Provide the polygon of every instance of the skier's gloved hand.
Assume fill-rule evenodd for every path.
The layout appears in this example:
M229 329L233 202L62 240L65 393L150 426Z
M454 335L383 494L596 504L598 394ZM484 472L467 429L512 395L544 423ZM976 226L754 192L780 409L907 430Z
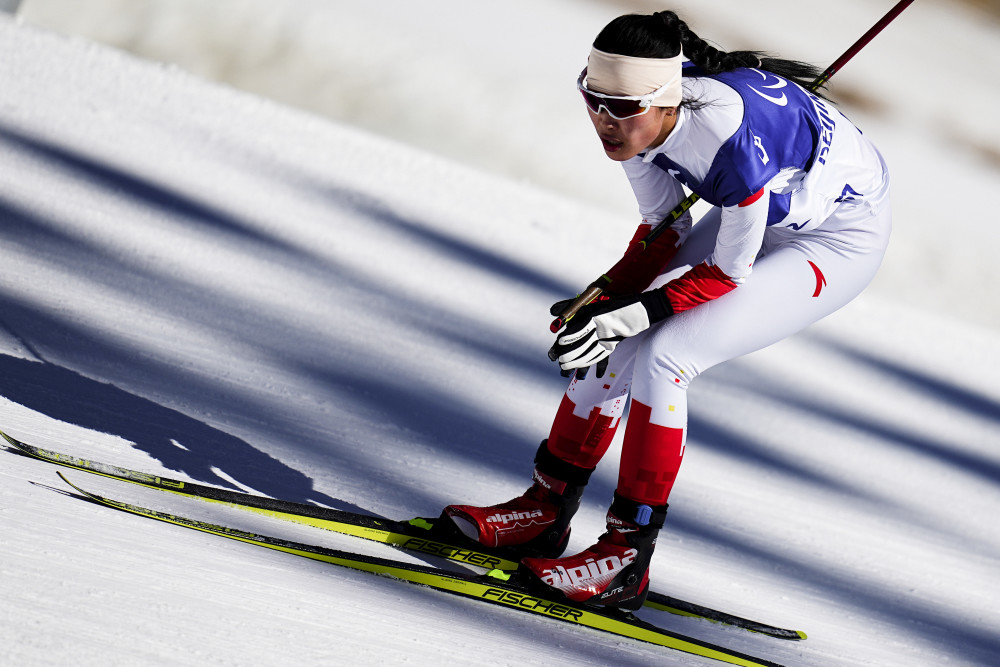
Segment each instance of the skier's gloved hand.
M557 301L550 308L550 314L559 318L567 308L576 301L576 298ZM575 369L561 369L560 373L562 377L569 377L575 373L577 379L583 380L586 377L589 367L583 367ZM597 363L597 377L603 377L608 364L608 359L606 358ZM602 295L596 298L595 302L605 301L609 299L609 296ZM548 356L552 357L551 349Z
M549 358L554 361L558 361L564 375L577 369L577 377L581 379L591 365L598 364L597 377L602 377L607 366L607 359L620 341L637 334L672 314L672 309L664 291L659 289L640 294L624 296L610 296L602 295L579 311L557 334L556 342L548 352ZM558 314L567 302L560 302L552 306L553 313Z

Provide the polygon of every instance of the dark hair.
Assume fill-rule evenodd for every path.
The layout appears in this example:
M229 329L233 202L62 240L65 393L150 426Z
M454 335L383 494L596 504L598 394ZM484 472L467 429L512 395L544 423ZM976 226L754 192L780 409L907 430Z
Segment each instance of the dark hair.
M741 67L752 67L770 72L790 80L808 89L822 73L820 69L805 62L775 58L763 52L753 51L738 51L726 52L719 50L698 36L673 11L662 11L649 15L628 14L614 19L600 32L593 44L594 48L607 53L637 57L654 58L676 57L680 51L706 74L712 74L729 71Z

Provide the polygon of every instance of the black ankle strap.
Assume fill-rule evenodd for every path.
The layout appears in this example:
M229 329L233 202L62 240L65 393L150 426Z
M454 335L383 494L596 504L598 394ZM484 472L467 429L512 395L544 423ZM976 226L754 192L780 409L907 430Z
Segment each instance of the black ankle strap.
M639 526L647 526L657 529L662 528L667 514L668 505L653 506L628 499L615 492L613 501L609 512L619 519L631 522Z
M535 456L534 463L537 471L563 482L570 487L582 487L586 485L595 469L583 468L564 461L550 452L547 447L547 440L543 440Z

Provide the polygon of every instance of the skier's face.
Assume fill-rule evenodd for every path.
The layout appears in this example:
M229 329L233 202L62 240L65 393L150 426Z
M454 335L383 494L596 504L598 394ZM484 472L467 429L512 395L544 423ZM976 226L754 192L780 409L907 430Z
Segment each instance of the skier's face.
M588 108L588 113L606 153L609 158L616 161L625 161L648 149L658 146L666 139L676 122L676 107L653 107L644 114L623 119L617 119L612 116L602 107L597 114Z

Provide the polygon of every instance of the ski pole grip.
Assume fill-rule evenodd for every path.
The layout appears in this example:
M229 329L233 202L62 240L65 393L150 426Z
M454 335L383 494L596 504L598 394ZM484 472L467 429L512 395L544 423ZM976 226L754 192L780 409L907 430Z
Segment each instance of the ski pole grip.
M557 333L581 308L600 296L603 290L600 286L591 285L559 314L556 319L551 322L550 329L553 333Z

